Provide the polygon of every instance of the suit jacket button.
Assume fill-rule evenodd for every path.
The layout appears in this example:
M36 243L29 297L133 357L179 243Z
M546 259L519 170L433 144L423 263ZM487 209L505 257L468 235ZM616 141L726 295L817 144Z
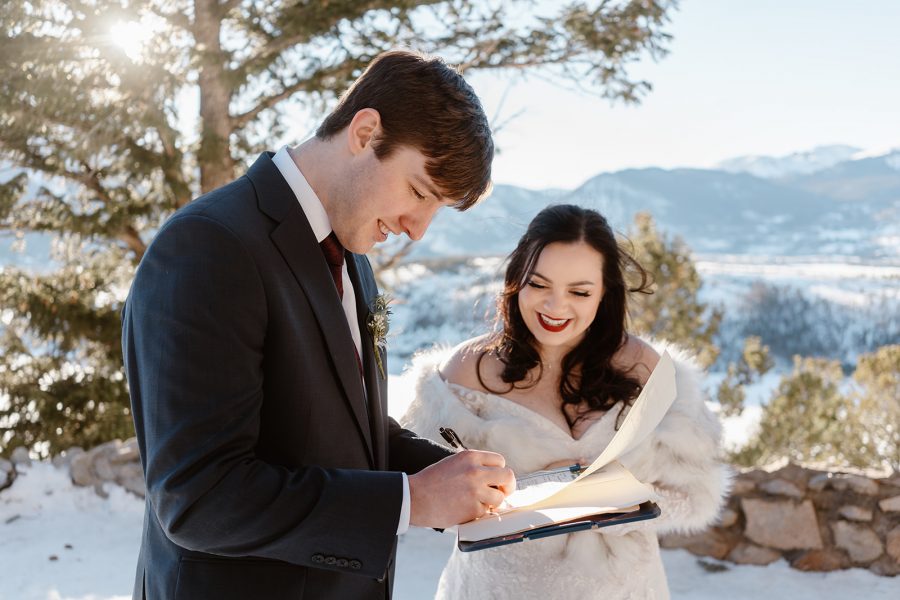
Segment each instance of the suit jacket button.
M335 564L337 560L334 556L327 556L325 559L325 564L328 565L335 565Z
M339 567L345 568L349 566L349 562L348 559L344 558L338 558L336 564Z
M311 558L312 562L317 564L321 564L325 561L325 557L321 554L314 554Z
M354 570L357 570L361 569L362 565L361 561L355 560L350 560L349 563L349 567Z

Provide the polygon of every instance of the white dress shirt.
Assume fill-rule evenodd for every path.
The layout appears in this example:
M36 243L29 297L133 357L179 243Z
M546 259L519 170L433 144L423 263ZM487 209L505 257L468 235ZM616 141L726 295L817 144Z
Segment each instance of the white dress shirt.
M329 218L321 202L289 153L285 145L273 156L272 160L296 196L318 242L321 243L332 231ZM342 270L343 294L342 304L352 338L360 357L362 356L361 336L357 317L355 291L349 276L347 265L345 260ZM402 472L403 486L403 499L397 533L399 535L403 534L409 529L410 511L410 496L407 474Z

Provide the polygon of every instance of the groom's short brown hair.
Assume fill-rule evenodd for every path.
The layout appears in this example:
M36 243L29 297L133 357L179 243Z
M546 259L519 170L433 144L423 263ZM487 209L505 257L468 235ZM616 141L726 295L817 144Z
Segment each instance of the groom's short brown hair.
M385 159L397 146L412 146L426 156L426 171L445 197L455 200L455 207L462 211L468 209L484 197L490 188L491 166L494 150L489 123L476 93L457 71L446 64L442 59L408 51L396 50L383 53L375 58L341 98L338 105L319 127L315 135L322 139L329 139L349 125L356 113L365 108L376 109L380 113L382 134L375 142L374 150L378 159Z

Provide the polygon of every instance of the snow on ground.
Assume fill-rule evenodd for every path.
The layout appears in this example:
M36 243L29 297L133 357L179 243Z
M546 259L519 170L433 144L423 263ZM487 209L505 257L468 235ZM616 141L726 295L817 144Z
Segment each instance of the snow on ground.
M144 502L115 486L106 486L108 498L101 498L90 489L73 487L66 473L44 462L23 470L11 488L0 493L0 600L124 600L130 597L141 531ZM860 569L821 574L794 571L782 560L766 567L742 566L695 557L684 551L667 549L663 553L673 598L688 600L748 599L762 598L802 600L865 598L872 600L900 598L900 578L882 578ZM415 528L399 540L395 594L396 600L419 600L433 596L442 567L453 548L454 536ZM753 410L774 384L767 379L748 391L748 409L740 420L725 420L726 444L740 445L754 420ZM389 377L390 413L396 417L402 415L412 398L412 379L393 375Z
M117 487L107 487L108 499L99 498L92 490L73 486L64 472L47 463L36 463L30 468L24 469L12 487L0 493L0 600L126 600L130 597L141 531L144 502ZM782 560L766 567L740 566L695 557L684 551L667 550L662 552L674 599L697 600L780 598L807 600L865 598L872 600L900 598L900 578L880 577L861 569L827 573L805 573L791 569ZM396 600L419 600L433 596L442 566L454 543L452 535L442 535L427 529L414 529L400 539L395 592Z
M3 573L0 577L0 600L106 600L130 598L142 525L144 502L116 486L107 487L109 498L100 498L92 489L74 487L65 471L46 463L35 463L32 468L23 470L10 488L0 493L0 561Z

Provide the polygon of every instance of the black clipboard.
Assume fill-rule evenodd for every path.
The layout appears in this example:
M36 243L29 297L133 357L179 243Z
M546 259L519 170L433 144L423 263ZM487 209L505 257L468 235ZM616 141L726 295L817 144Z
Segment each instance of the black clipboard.
M458 549L463 552L471 552L531 540L558 535L586 531L591 529L651 519L660 516L661 511L658 505L650 501L640 504L638 510L624 513L620 512L606 513L583 517L573 520L496 537L475 541L458 541Z

